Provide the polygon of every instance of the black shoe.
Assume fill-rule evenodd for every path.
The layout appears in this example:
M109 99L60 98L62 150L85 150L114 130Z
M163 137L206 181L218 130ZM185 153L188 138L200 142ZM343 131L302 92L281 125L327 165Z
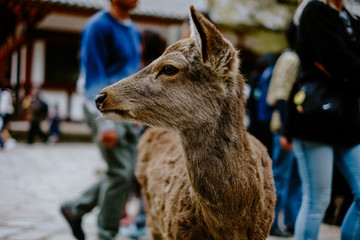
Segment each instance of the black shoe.
M281 237L288 238L292 236L287 232L283 231L278 228L271 228L270 233L271 236Z
M292 226L287 226L285 229L285 231L291 234L292 235L294 235L294 227Z
M64 204L60 207L60 211L68 223L71 228L72 232L76 239L81 240L85 240L85 236L81 226L81 222L82 220L81 218L79 219L74 218L71 214L70 208L68 205Z

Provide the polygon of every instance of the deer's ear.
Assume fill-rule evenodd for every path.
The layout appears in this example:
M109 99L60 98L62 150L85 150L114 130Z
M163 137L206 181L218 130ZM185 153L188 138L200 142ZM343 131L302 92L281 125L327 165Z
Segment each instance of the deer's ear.
M192 6L190 6L191 22L191 37L195 39L196 42L200 49L202 59L205 64L213 68L226 67L229 71L233 66L234 61L228 61L236 59L237 53L232 44L222 36L222 35L211 22Z

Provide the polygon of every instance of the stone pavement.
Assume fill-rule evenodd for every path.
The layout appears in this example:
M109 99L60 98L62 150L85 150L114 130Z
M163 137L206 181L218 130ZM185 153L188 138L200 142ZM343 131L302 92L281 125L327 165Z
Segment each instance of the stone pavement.
M90 142L92 141L90 129L85 122L77 122L61 121L60 124L61 135L60 140L63 142ZM19 141L26 142L27 138L27 132L31 124L27 121L10 121L10 130L13 137ZM41 128L44 132L48 132L50 121L42 121Z
M7 240L69 240L73 239L68 227L58 211L59 205L64 201L77 196L97 179L105 167L95 146L90 143L60 143L55 145L35 144L31 146L20 143L14 149L0 152L0 239ZM88 240L96 239L96 210L84 217L84 228ZM340 235L338 227L322 225L320 236L319 240L338 240ZM268 240L280 240L285 238L268 237ZM148 236L142 240L151 240ZM119 236L118 240L126 240Z

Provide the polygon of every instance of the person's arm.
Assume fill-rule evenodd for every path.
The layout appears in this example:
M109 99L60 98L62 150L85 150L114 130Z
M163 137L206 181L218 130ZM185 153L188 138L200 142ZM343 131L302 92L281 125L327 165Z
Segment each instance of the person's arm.
M118 139L125 139L128 132L126 128L126 124L118 125L117 126L115 130L115 125L113 121L108 120L104 120L99 128L99 132L98 137L100 141L101 141L109 148L115 147L118 141Z
M287 127L289 127L288 122L286 122L288 117L287 111L288 111L287 101L283 100L279 100L277 103L277 108L280 114L281 126L282 126L282 130L281 132L285 135L280 136L280 140L279 138L281 148L282 148L288 151L291 151L292 149L291 135L284 129Z
M111 148L115 147L115 146L117 142L118 137L117 133L115 129L111 129L104 132L100 132L98 136L99 140L103 142L107 148Z
M329 14L328 7L321 2L315 1L309 3L307 7L306 7L300 20L300 24L299 28L300 34L300 41L302 37L308 38L307 40L311 42L314 47L318 60L330 74L332 76L338 79L342 79L346 78L358 87L360 86L360 59L359 55L348 47L349 41L345 39L343 29L335 26L339 26L338 17L335 18L333 15ZM360 44L358 39L356 44ZM345 26L341 26L341 27L345 28Z
M290 142L288 138L284 136L280 136L280 140L279 138L281 148L288 151L291 151L293 147L292 142Z
M86 79L85 82L85 93L87 98L91 100L95 98L95 97L99 91L107 86L106 84L107 80L106 69L110 50L108 48L109 35L107 31L106 27L101 27L98 25L93 25L83 32L82 41L81 57L82 63L82 68L85 74Z
M272 106L275 106L279 100L283 100L287 101L289 97L290 92L295 81L298 73L299 61L297 54L291 50L285 50L280 56L277 61L275 65L270 83L268 92L267 97L267 103Z
M284 113L281 117L283 118L281 131L282 139L280 139L280 144L284 149L289 150L292 148L292 141L293 135L292 130L297 126L294 126L294 121L296 110L295 105L294 107L293 97L297 91L297 84L296 81L290 93L288 101L286 103L286 112L284 108Z

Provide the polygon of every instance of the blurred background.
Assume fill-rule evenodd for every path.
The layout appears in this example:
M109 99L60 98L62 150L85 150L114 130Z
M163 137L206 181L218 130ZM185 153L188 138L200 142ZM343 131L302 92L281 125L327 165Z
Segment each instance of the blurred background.
M80 33L87 19L98 10L107 7L108 0L0 0L0 80L3 86L11 86L15 96L15 112L12 116L12 120L20 121L26 119L26 113L22 108L22 100L28 96L33 88L41 88L41 96L48 104L50 109L57 107L61 119L67 121L78 122L83 120L80 97L76 90L76 82L79 72L79 60L78 56ZM138 6L133 13L133 17L141 30L150 29L157 31L166 39L168 45L175 42L187 34L188 7L192 4L208 16L234 45L241 50L240 55L242 60L241 71L248 78L253 70L260 55L268 52L279 53L287 47L284 31L289 23L299 0L193 0L139 0ZM360 14L360 1L352 0L350 9Z
M98 153L93 145L68 145L68 142L91 143L90 131L84 122L82 107L82 95L76 91L76 84L79 74L79 51L81 31L89 17L109 4L108 0L0 0L0 87L11 89L14 111L10 116L9 133L18 143L26 142L26 135L29 128L29 113L26 109L28 104L27 100L35 90L48 105L49 117L40 125L44 131L51 128L52 123L58 124L57 131L62 131L53 142L64 142L65 144L56 149L45 146L37 147L34 152L27 145L20 145L11 153L0 152L0 192L0 239L65 239L69 239L68 230L58 230L66 233L57 238L47 238L27 233L13 238L6 238L13 230L12 223L28 230L33 221L27 222L23 219L31 219L35 211L39 215L49 214L38 204L48 204L50 200L54 202L48 209L56 211L58 202L78 192L96 178L98 174L92 175L90 171L102 171L104 166L98 159ZM256 70L260 57L267 53L279 54L288 47L285 32L300 1L293 0L138 0L138 6L132 13L132 18L138 25L141 31L150 30L158 32L166 41L167 46L189 35L188 17L189 6L193 5L207 16L217 27L239 50L241 61L241 71L248 80ZM348 0L348 8L355 14L360 16L360 0ZM39 226L37 218L34 224L41 227L37 234L55 227L45 219ZM21 204L27 204L28 215L14 214ZM330 223L339 225L340 219L331 218ZM24 190L32 190L31 194L23 198ZM57 221L57 211L48 218ZM80 168L88 170L79 175L76 170ZM49 156L55 156L51 163L44 161L50 161ZM9 226L4 220L13 221ZM332 231L326 228L325 233ZM332 213L340 210L332 209ZM15 200L18 196L23 199ZM15 218L22 219L14 222ZM67 227L60 224L62 229ZM48 194L55 191L54 195Z

